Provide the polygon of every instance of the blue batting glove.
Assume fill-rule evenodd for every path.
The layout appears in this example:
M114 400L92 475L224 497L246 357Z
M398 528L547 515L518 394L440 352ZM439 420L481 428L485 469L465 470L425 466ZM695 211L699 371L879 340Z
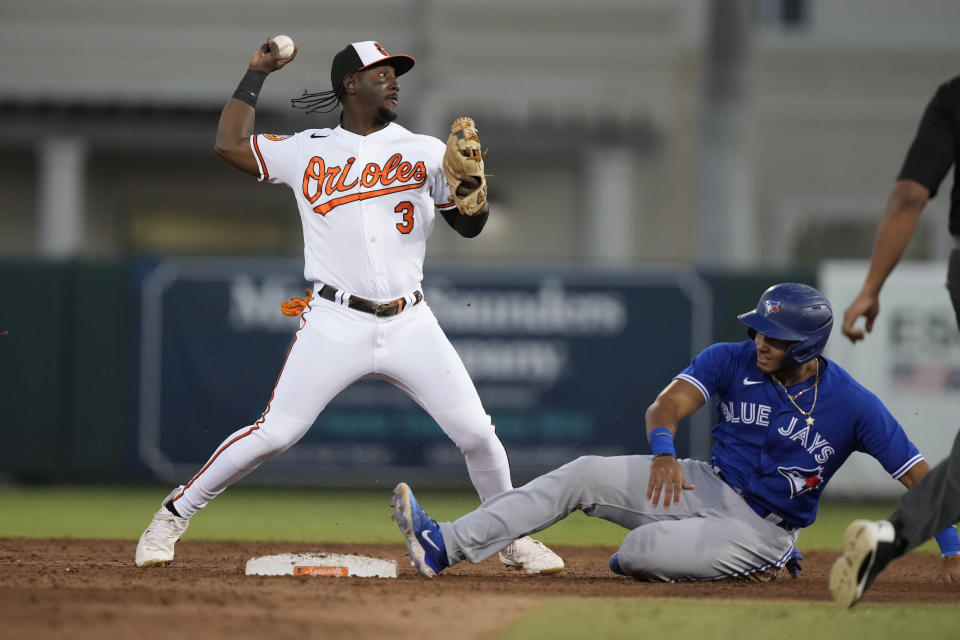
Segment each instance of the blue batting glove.
M799 573L802 569L800 562L803 558L802 553L795 547L794 547L787 562L784 565L791 574L792 578L797 579Z

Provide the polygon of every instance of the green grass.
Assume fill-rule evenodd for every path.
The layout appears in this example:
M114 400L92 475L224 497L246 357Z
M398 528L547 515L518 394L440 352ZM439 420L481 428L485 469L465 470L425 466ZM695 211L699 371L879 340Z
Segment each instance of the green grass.
M256 540L334 542L395 542L397 537L395 526L390 519L389 501L392 487L381 490L311 489L269 489L238 486L232 488L195 516L185 539L203 540ZM7 537L137 539L169 489L165 487L101 488L15 486L0 489L0 536ZM888 516L893 507L893 503L852 503L826 500L816 523L801 533L799 546L803 550L839 548L845 527L854 518L880 519ZM578 512L536 536L548 544L618 546L626 531L618 526ZM417 491L418 499L431 516L439 520L451 520L478 506L478 497L471 491ZM936 550L932 541L922 548Z
M934 605L879 605L861 604L850 610L827 604L788 602L711 600L661 599L632 599L620 598L588 599L561 598L552 600L532 610L508 627L498 640L556 640L564 638L593 638L614 639L657 638L661 640L688 640L694 638L708 638L712 640L792 639L843 640L866 638L873 640L902 640L906 638L938 639L956 638L960 632L960 608Z

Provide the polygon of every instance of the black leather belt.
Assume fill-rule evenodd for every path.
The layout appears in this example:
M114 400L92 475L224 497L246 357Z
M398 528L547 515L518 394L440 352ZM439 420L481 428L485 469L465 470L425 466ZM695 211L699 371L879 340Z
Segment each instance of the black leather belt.
M390 317L399 314L407 305L406 299L401 298L385 303L379 303L352 295L347 300L347 306L352 309L371 314L377 317ZM336 302L337 289L328 285L323 285L318 293L319 297L327 300ZM414 301L412 307L424 300L422 293L418 290L413 292Z

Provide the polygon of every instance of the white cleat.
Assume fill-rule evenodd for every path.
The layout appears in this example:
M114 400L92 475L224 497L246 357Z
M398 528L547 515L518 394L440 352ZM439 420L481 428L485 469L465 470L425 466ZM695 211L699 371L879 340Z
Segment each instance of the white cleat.
M559 556L542 543L527 536L516 540L499 553L499 558L508 568L523 569L529 574L551 574L561 572L564 567L564 562Z
M181 485L172 491L162 502L160 508L153 518L150 524L140 537L135 556L135 562L138 567L147 567L166 564L174 559L174 546L186 530L189 523L188 519L176 516L164 506L166 502L185 488Z

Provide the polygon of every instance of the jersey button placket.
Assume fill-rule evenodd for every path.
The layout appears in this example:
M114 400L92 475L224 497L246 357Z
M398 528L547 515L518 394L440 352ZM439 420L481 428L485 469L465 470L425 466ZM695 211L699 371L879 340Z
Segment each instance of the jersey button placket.
M375 269L375 261L373 258L373 250L376 243L376 238L374 234L370 232L370 225L367 224L369 212L375 209L375 205L371 204L369 200L362 199L358 201L358 211L360 219L360 232L364 238L368 239L366 255L367 261L367 271L368 277ZM360 193L371 190L363 185L362 181L364 173L364 169L369 161L365 152L366 138L362 138L358 144L357 153L357 161L356 165L361 170L357 177L360 181L357 188Z

